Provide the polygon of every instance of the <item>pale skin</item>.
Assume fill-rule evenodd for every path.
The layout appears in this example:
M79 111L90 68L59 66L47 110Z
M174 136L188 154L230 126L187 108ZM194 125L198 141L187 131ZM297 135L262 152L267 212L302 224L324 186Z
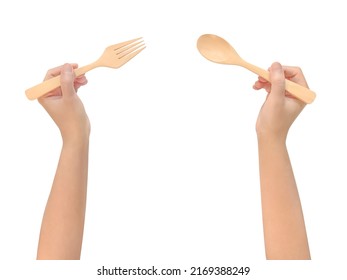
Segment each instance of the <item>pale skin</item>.
M84 75L76 78L73 72L73 68L77 68L77 64L65 64L65 65L49 70L46 75L45 80L61 74L61 87L58 88L39 99L40 103L48 113L59 128L62 138L63 144L54 180L44 213L40 234L37 255L37 259L80 259L83 235L85 215L87 190L88 160L90 125L89 120L82 103L76 92L78 88L88 83Z
M254 90L265 89L268 93L267 99L262 107L257 120L256 128L258 139L262 208L266 258L271 259L310 259L310 255L305 226L300 200L294 176L286 146L286 139L290 127L305 106L302 102L290 96L284 89L284 77L307 87L305 79L300 69L293 67L283 67L278 63L274 63L270 69L271 84L260 77L254 86ZM90 124L83 105L76 92L79 87L84 85L88 82L84 76L76 78L72 72L72 68L78 68L76 64L66 64L48 71L45 80L61 74L61 87L40 98L39 102L43 106L59 128L63 142L62 149L56 173L43 217L37 255L37 259L80 259L82 243L86 204L88 168L88 155Z
M287 134L292 124L300 113L306 107L304 103L292 97L284 88L284 79L286 78L304 86L309 87L300 68L282 66L278 63L274 63L270 68L270 83L259 76L253 87L255 90L264 89L268 92L266 100L263 105L258 116L256 127L258 141L259 163L263 224L266 258L274 260L305 260L310 259L310 253L301 203L295 179L286 145Z

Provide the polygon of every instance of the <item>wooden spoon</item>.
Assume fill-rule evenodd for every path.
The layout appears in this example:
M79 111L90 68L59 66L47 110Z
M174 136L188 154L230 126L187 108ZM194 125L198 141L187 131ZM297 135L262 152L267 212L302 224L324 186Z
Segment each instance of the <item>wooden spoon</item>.
M244 60L239 56L235 50L227 41L220 37L216 35L208 34L200 36L197 42L197 47L201 54L207 59L215 63L235 65L241 66L247 69L269 81L269 72L263 69L249 63ZM316 96L315 92L314 92L307 88L291 81L286 79L285 84L285 89L298 99L308 104L313 102Z

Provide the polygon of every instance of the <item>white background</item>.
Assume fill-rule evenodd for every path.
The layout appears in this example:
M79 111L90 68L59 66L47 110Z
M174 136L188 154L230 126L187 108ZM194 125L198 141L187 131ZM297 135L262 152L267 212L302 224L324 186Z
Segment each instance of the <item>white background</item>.
M17 1L2 1L0 6L1 46L0 91L0 215L1 219L0 246L1 272L9 279L17 279L21 276L56 279L98 279L96 269L102 266L145 267L154 265L158 267L225 266L251 265L254 279L290 279L310 279L318 275L340 275L338 270L347 249L346 212L346 109L345 76L346 50L344 1L277 1L273 0L223 1L66 1ZM288 146L302 202L312 257L312 262L266 262L263 242L255 122L266 93L252 90L256 75L239 67L214 64L203 58L195 47L199 36L206 33L217 34L230 42L244 59L266 69L274 61L302 67L311 89L317 92L317 100L305 109L290 131ZM86 75L90 83L79 91L92 124L87 211L81 262L34 262L42 216L60 152L61 142L57 128L37 102L26 100L24 90L42 81L48 69L67 62L76 62L82 65L95 61L107 46L142 36L148 48L120 69L98 68Z

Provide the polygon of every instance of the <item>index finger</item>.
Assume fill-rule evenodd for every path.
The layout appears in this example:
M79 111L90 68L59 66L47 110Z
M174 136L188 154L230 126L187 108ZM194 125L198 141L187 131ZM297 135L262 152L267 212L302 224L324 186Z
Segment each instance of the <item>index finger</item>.
M290 80L307 88L309 88L306 80L302 71L300 67L283 66L285 77L285 78Z
M58 66L47 71L46 75L44 79L44 80L48 80L49 79L57 76L60 75L62 67L63 67L63 65L59 65L61 66ZM74 63L71 63L71 64L74 70L75 69L78 67L78 64Z

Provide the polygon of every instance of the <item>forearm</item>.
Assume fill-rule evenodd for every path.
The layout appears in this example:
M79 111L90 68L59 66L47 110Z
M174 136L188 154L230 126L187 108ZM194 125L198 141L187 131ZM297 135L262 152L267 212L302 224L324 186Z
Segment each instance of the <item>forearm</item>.
M63 145L57 169L52 188L48 200L44 214L41 229L37 258L40 259L79 259L81 250L83 234L86 203L88 167L88 155L89 141L86 139L80 141L65 143Z
M258 139L260 175L261 194L264 234L266 253L267 259L310 259L310 255L304 220L299 196L292 168L286 146L284 141L272 141L269 139Z

